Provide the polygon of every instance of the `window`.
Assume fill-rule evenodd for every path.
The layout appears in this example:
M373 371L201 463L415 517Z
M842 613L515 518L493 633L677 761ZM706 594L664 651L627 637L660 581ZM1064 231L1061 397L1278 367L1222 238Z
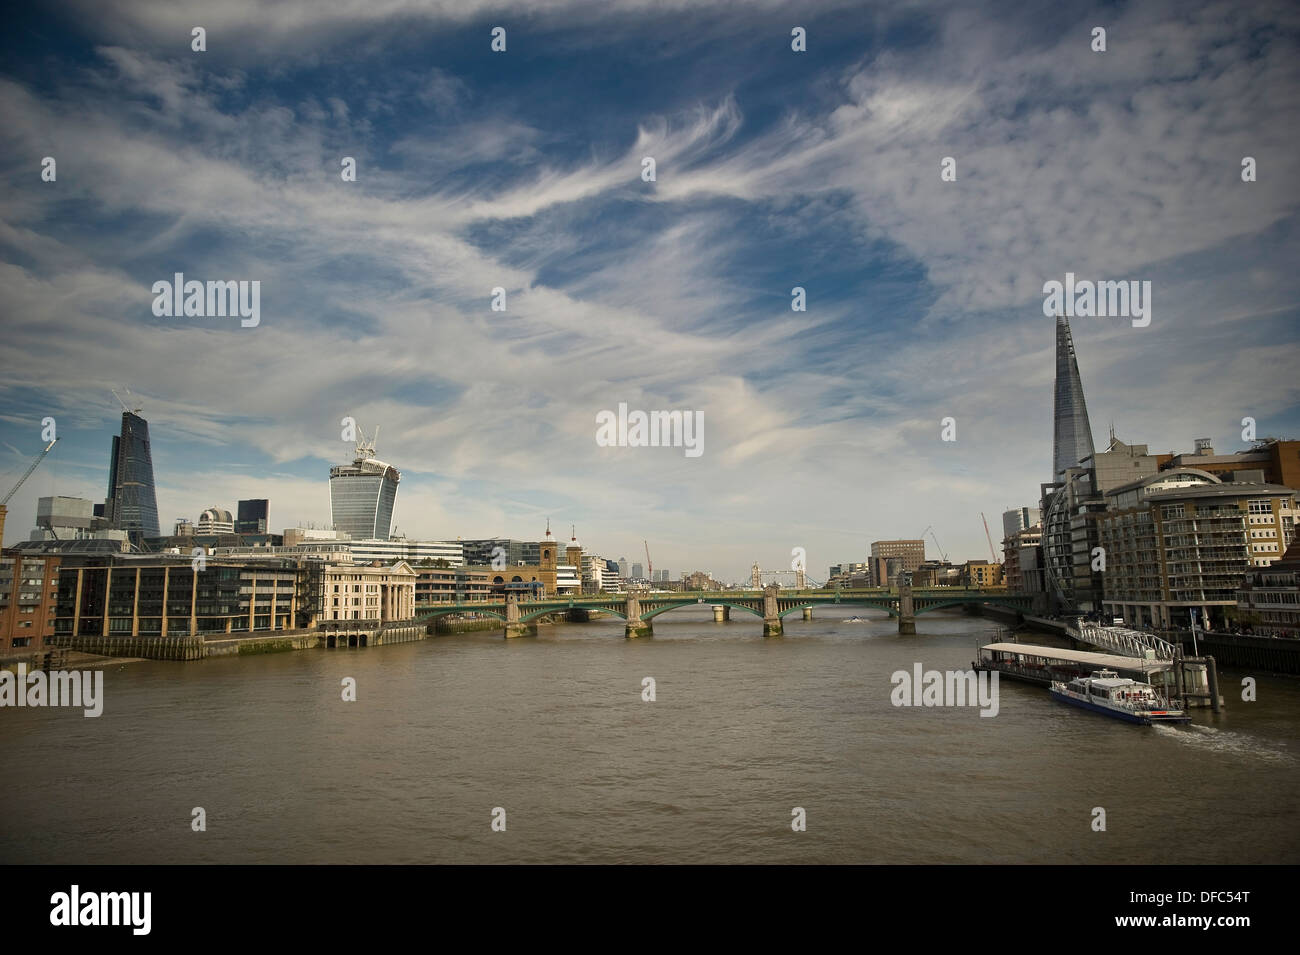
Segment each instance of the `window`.
M1184 515L1184 506L1181 504L1174 504L1172 505L1164 505L1162 508L1162 518L1167 519L1181 517Z
M1248 502L1248 512L1254 514L1270 514L1272 511L1271 500L1252 500Z

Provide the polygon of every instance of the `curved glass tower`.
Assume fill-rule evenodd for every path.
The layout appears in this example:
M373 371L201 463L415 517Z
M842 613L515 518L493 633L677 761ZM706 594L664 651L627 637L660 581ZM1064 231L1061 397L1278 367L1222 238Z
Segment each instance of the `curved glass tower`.
M124 411L122 415L121 434L113 437L108 492L104 515L116 528L128 531L129 538L137 544L142 537L159 537L160 531L147 421L134 412Z
M374 458L374 445L364 440L357 445L356 457L351 465L332 467L330 473L331 516L334 529L349 534L353 540L387 540L390 534L392 517L400 474L396 468Z

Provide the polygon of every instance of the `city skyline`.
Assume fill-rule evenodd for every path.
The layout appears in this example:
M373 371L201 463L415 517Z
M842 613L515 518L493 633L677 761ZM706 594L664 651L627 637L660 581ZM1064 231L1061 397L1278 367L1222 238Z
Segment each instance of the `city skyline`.
M17 14L6 45L0 104L14 140L0 184L7 339L1 469L16 476L37 451L41 419L56 417L60 443L11 503L5 543L26 539L38 496L102 498L115 406L107 389L129 385L150 427L161 526L245 499L271 499L279 528L329 521L328 468L351 460L340 419L382 423L386 459L403 473L393 523L408 538L538 537L547 517L577 523L594 553L634 552L643 538L663 564L743 581L753 560L776 570L801 546L811 569L865 558L871 540L916 538L931 523L953 559L976 559L987 550L979 514L1034 505L1051 467L1054 322L1043 314L1043 284L1068 275L1154 283L1150 327L1111 317L1070 322L1097 439L1112 422L1121 439L1176 453L1207 436L1218 450L1243 450L1241 418L1255 418L1259 436L1300 434L1296 379L1296 194L1294 12L1285 6L1227 9L1209 31L1178 5L1068 11L1027 3L1014 23L883 6L846 38L834 4L799 14L809 52L789 53L790 11L763 7L719 45L713 5L670 17L638 6L611 16L588 4L563 5L563 17L511 16L509 50L492 59L488 6L453 17L415 15L401 28L291 4L275 24L210 18L208 51L189 51L187 5L157 16L130 2L119 10ZM175 275L261 281L261 323L155 317L151 284ZM636 409L692 409L708 417L703 454L596 444L597 414L625 403ZM633 62L643 82L604 88L589 75L612 62ZM1100 68L1087 40L1093 19L1105 18L1112 44ZM85 45L77 15L122 44ZM23 48L32 30L59 33L58 50ZM1258 160L1258 181L1241 181L1241 157ZM40 181L40 160L58 159L57 181ZM357 159L357 181L341 181L340 158ZM807 312L791 312L791 288L807 290ZM644 155L657 158L657 181L641 180ZM956 182L938 176L945 156L957 158ZM491 311L494 287L507 290L507 311ZM956 442L940 440L945 417L956 419ZM546 74L544 97L526 80ZM77 202L75 227L59 212Z

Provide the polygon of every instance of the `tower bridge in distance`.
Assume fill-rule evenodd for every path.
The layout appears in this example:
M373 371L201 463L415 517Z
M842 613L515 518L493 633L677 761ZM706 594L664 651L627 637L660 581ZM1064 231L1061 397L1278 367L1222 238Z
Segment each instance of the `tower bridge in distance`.
M780 636L783 632L782 617L801 610L807 620L816 606L861 606L885 611L898 619L899 634L915 634L915 618L918 614L965 605L997 605L1022 612L1031 609L1031 597L998 591L948 587L914 589L909 587L832 590L788 590L772 585L759 590L671 593L631 591L625 594L597 595L520 600L512 593L501 600L458 603L417 604L414 621L430 621L441 616L457 614L482 614L502 619L506 638L535 635L537 618L573 611L602 611L625 619L625 637L651 636L653 617L682 607L708 605L714 608L716 620L729 619L731 609L761 617L764 636Z

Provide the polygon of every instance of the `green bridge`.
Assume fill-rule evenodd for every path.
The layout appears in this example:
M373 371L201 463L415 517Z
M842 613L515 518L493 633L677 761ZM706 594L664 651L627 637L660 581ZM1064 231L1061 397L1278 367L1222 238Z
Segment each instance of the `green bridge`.
M429 621L440 616L470 613L495 616L503 620L507 638L536 634L536 620L543 616L579 610L606 612L625 619L625 634L628 638L651 635L653 617L682 607L705 605L715 608L715 620L729 619L731 609L762 617L765 636L779 636L783 633L782 617L795 611L805 611L806 617L814 607L833 605L860 606L884 611L898 619L899 634L915 633L915 615L961 605L996 605L1023 612L1030 609L1031 597L1002 591L959 588L914 589L909 587L843 590L783 590L774 585L761 590L667 593L648 592L519 600L512 594L501 600L458 603L423 604L416 607L415 620Z

